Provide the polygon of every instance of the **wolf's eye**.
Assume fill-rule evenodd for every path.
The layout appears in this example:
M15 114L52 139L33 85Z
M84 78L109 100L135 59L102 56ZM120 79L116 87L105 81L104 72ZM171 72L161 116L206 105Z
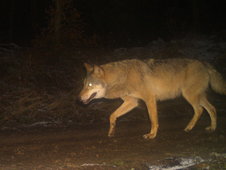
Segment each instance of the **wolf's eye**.
M94 85L92 83L88 83L88 86L91 87Z

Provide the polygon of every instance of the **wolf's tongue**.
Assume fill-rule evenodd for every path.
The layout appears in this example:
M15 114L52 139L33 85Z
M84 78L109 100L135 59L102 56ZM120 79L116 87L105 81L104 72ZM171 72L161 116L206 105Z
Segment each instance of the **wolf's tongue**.
M92 94L85 103L87 104L88 103L95 97L97 93L96 92Z

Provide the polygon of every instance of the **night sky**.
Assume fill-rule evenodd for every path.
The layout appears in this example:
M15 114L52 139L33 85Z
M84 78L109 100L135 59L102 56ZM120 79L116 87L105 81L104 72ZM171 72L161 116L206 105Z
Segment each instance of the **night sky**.
M222 1L192 0L110 0L75 0L71 3L72 7L77 9L81 15L81 19L84 26L83 28L86 35L91 35L95 34L102 37L113 37L117 39L150 40L158 38L169 38L179 36L191 32L201 34L209 34L223 31L226 27L226 8ZM47 26L49 17L47 11L53 3L52 1L28 0L0 0L0 42L16 42L29 41L39 34Z

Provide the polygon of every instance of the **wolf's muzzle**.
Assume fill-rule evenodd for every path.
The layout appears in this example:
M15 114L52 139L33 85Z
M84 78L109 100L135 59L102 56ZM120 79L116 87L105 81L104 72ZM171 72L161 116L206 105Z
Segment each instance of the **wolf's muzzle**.
M82 99L82 97L79 97L80 102L82 102L84 104L88 104L97 94L97 92L96 92L92 93L92 95L86 100Z

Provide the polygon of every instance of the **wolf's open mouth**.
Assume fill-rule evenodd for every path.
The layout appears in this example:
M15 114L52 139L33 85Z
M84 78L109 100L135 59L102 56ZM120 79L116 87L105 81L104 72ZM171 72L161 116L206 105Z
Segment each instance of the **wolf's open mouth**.
M85 102L84 100L84 104L87 104L96 96L97 92L93 93Z

